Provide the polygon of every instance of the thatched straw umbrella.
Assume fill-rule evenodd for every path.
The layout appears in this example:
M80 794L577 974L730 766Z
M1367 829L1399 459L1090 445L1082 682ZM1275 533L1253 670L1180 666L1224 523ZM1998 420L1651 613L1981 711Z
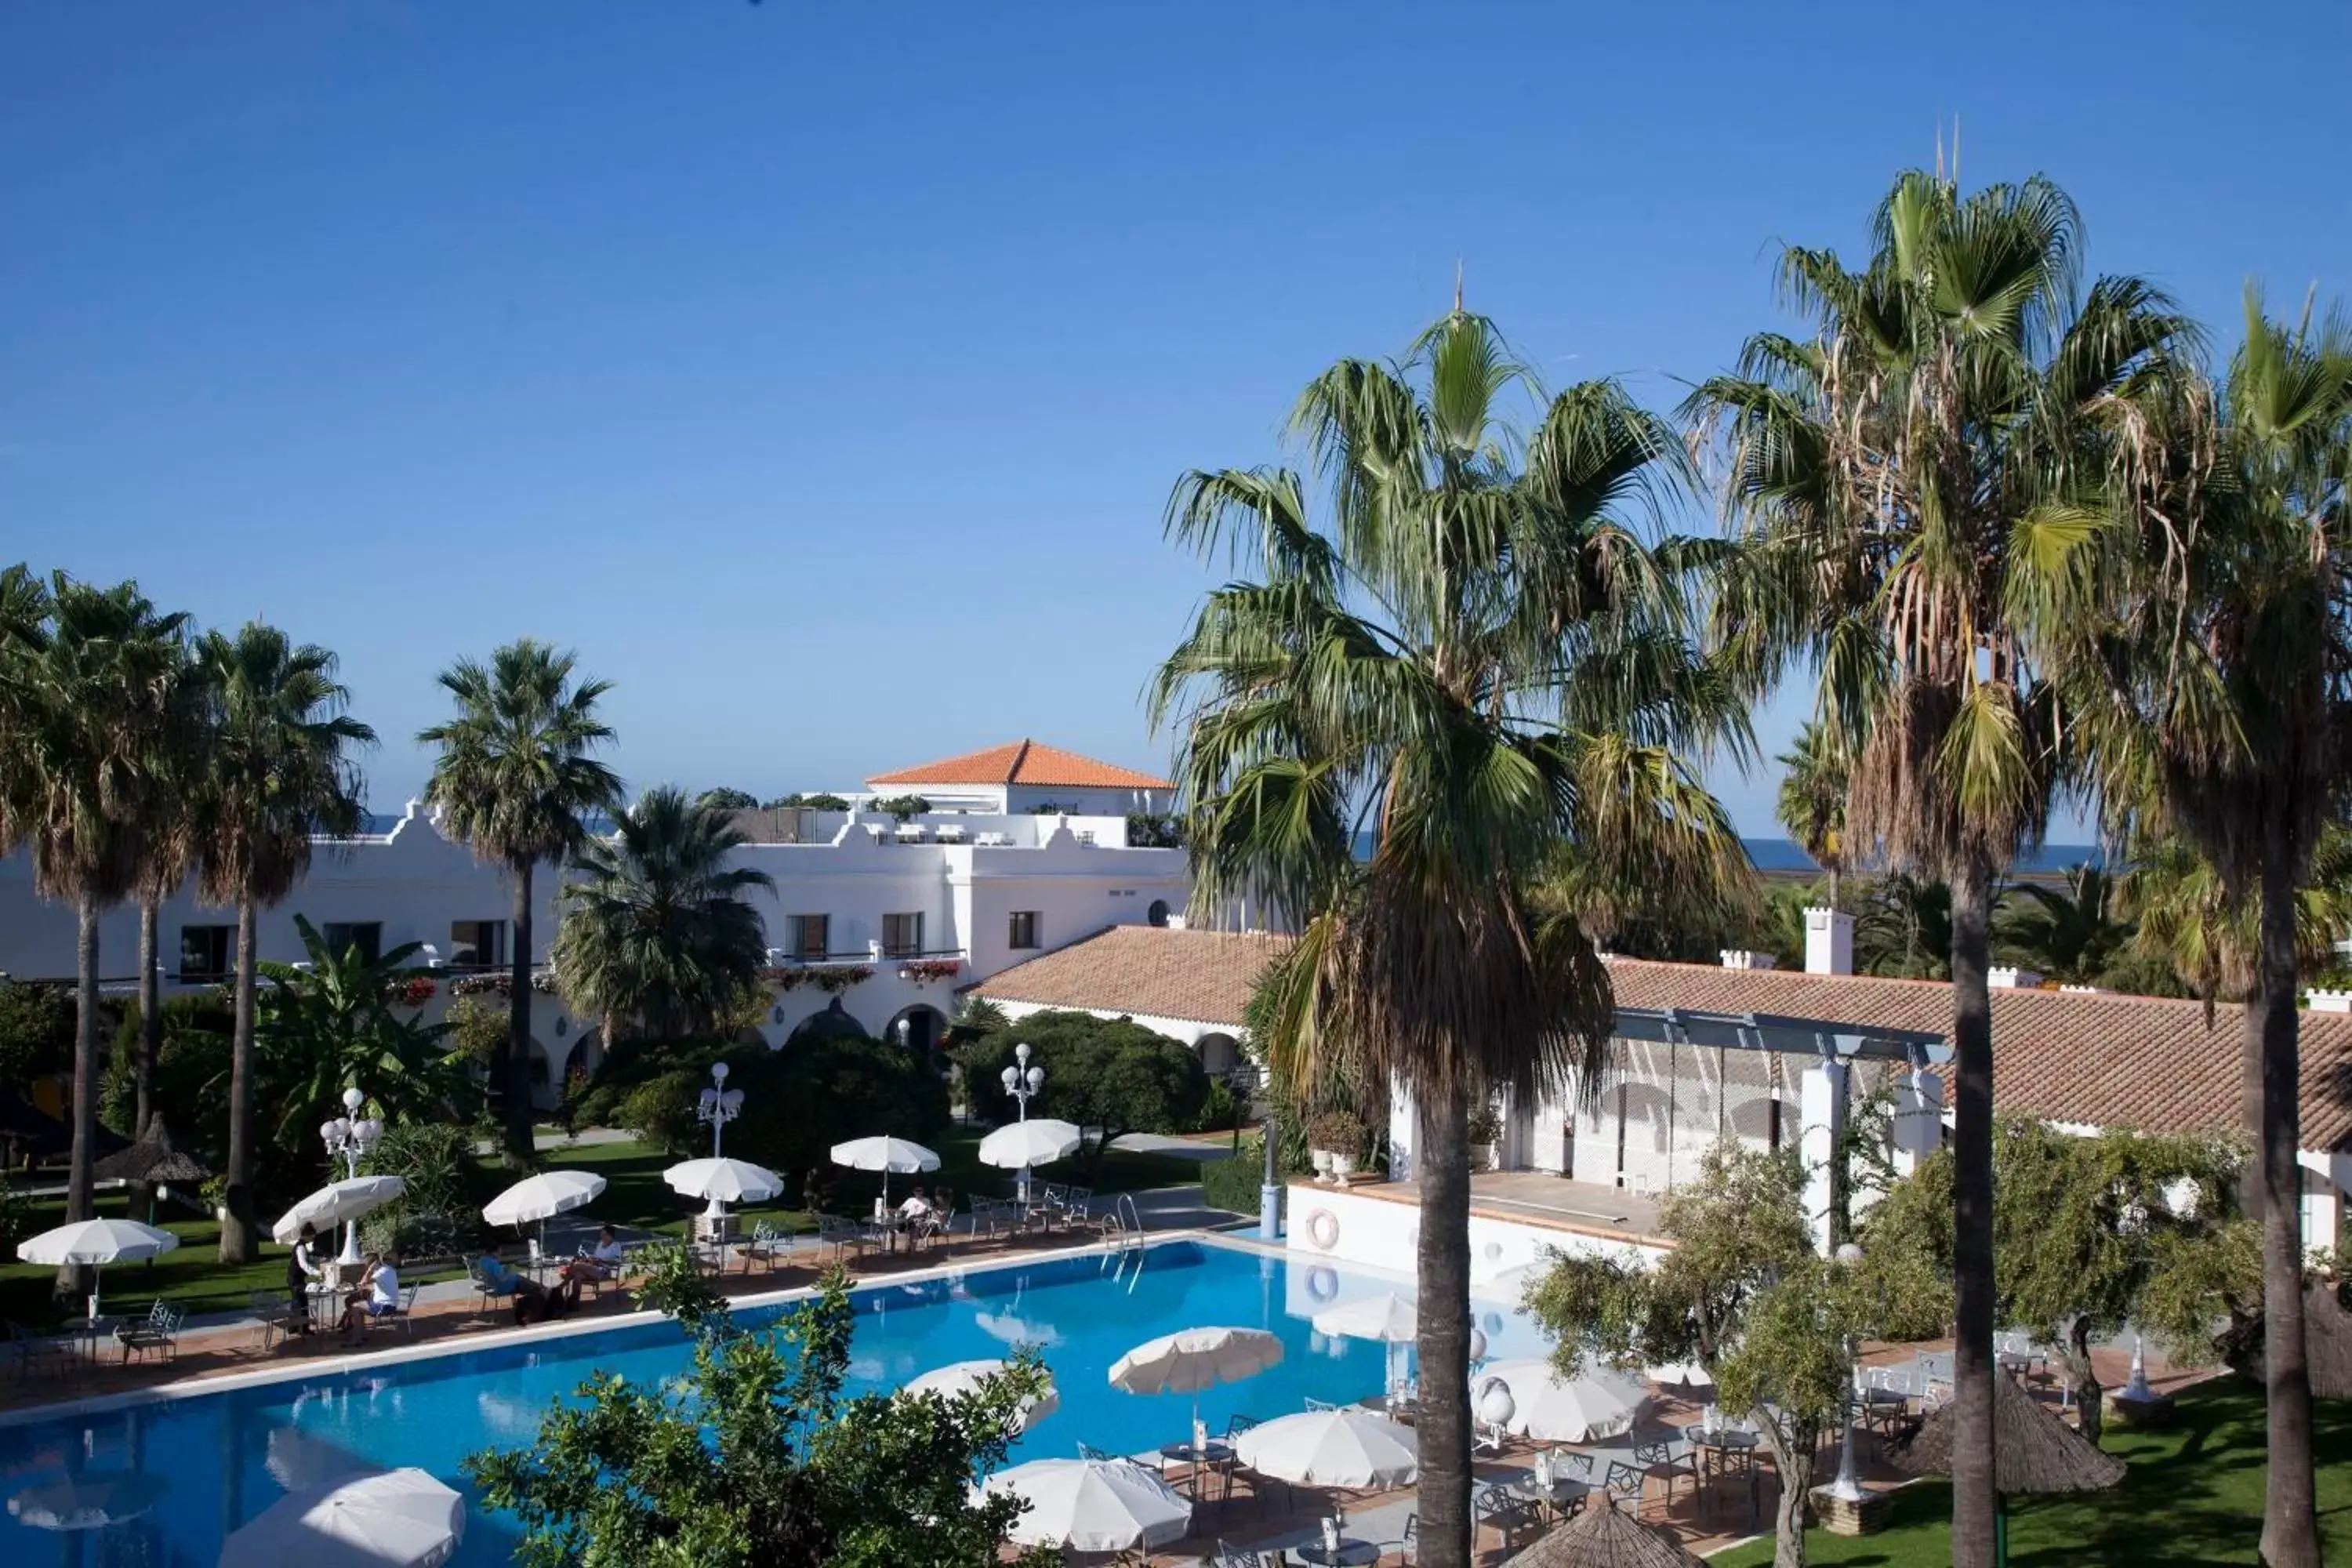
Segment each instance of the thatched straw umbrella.
M1620 1510L1605 1493L1594 1493L1576 1517L1507 1561L1505 1568L1705 1568L1704 1563L1661 1530L1643 1524Z
M177 1148L161 1112L151 1115L147 1129L135 1142L97 1162L93 1168L94 1180L121 1180L147 1193L151 1221L153 1216L153 1191L165 1184L179 1185L192 1193L213 1173L192 1155Z
M2039 1402L2010 1375L1995 1377L1995 1489L2005 1504L1997 1520L1996 1563L2006 1564L2006 1499L2011 1496L2105 1490L2116 1485L2126 1472L2124 1462L2100 1449ZM1949 1474L1956 1407L1948 1405L1928 1416L1915 1434L1889 1447L1889 1458L1899 1468L1914 1475Z

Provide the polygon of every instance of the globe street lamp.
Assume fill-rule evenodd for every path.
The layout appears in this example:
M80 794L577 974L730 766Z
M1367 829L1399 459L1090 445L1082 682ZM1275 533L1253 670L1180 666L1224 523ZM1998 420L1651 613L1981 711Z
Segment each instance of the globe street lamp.
M1041 1066L1031 1066L1032 1047L1024 1042L1016 1044L1014 1050L1015 1063L1003 1068L999 1078L1005 1092L1016 1101L1019 1121L1025 1123L1027 1103L1041 1091L1046 1075ZM1017 1183L1018 1201L1024 1205L1029 1201L1030 1168L1024 1164L1021 1169Z
M724 1089L729 1068L725 1061L718 1061L710 1067L713 1086L700 1091L697 1110L697 1119L709 1124L712 1133L712 1159L720 1158L723 1127L740 1114L744 1098L743 1091ZM706 1209L706 1215L715 1219L724 1215L724 1205L714 1195Z
M356 1086L347 1089L342 1097L345 1115L323 1123L320 1130L331 1163L340 1156L346 1163L346 1179L356 1179L359 1161L373 1148L383 1133L383 1122L379 1119L361 1116L366 1097ZM344 1244L338 1260L343 1266L356 1267L361 1261L355 1218L346 1221Z
M1853 1337L1850 1332L1843 1340L1849 1368L1848 1388L1842 1416L1840 1463L1836 1478L1824 1490L1832 1498L1844 1502L1861 1502L1866 1495L1858 1481L1855 1468L1855 1425L1860 1394L1860 1371ZM1841 1271L1849 1270L1863 1258L1863 1248L1849 1240L1837 1248L1833 1258Z

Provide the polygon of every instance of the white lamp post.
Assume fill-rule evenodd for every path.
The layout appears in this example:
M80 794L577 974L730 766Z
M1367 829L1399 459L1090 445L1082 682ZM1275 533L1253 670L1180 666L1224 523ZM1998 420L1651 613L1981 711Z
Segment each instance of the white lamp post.
M1003 1069L1000 1079L1005 1092L1016 1101L1019 1121L1025 1123L1027 1103L1041 1091L1045 1076L1043 1067L1031 1066L1032 1047L1025 1041L1015 1046L1015 1064ZM1024 1164L1020 1171L1017 1184L1019 1201L1025 1205L1029 1200L1030 1171Z
M380 1139L384 1128L380 1119L362 1117L360 1113L365 1103L365 1095L354 1086L341 1097L346 1114L322 1124L320 1130L331 1163L340 1156L346 1163L346 1179L356 1178L358 1163ZM362 1262L355 1219L346 1221L344 1244L338 1261L344 1266L355 1267Z
M1859 1396L1859 1371L1852 1335L1846 1337L1846 1350L1849 1362L1849 1386L1843 1417L1839 1471L1834 1480L1824 1489L1832 1497L1842 1501L1859 1502L1865 1497L1855 1472L1855 1409ZM1833 1259L1843 1268L1850 1268L1864 1257L1860 1247L1849 1241L1838 1247Z
M741 1090L729 1090L724 1088L729 1070L727 1063L719 1060L711 1067L712 1087L700 1091L697 1111L698 1119L708 1123L712 1130L712 1159L720 1158L723 1127L740 1114L744 1096ZM715 1219L724 1215L724 1205L713 1195L705 1212L707 1216Z

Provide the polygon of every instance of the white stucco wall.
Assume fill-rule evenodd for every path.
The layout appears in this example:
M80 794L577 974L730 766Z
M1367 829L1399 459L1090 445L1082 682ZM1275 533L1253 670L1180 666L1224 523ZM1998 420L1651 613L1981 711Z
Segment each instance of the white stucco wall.
M1421 1211L1417 1205L1336 1188L1321 1188L1294 1181L1288 1193L1285 1243L1294 1261L1325 1259L1336 1265L1361 1265L1410 1270L1418 1247ZM1481 1288L1506 1270L1543 1262L1551 1251L1575 1256L1609 1256L1645 1264L1664 1256L1666 1248L1474 1214L1470 1221L1472 1295L1482 1300Z

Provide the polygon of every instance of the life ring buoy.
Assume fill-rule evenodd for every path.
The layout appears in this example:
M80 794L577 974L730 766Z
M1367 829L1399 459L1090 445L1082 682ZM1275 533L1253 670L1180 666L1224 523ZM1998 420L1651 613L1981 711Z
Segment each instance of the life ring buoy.
M1307 1290L1311 1299L1318 1302L1328 1302L1337 1296L1339 1282L1335 1270L1327 1266L1316 1266L1307 1272L1305 1282Z
M1318 1249L1328 1252L1334 1248L1340 1234L1337 1215L1327 1208L1317 1208L1307 1216L1307 1228L1309 1238Z

